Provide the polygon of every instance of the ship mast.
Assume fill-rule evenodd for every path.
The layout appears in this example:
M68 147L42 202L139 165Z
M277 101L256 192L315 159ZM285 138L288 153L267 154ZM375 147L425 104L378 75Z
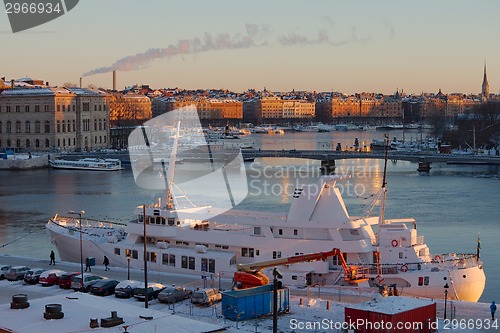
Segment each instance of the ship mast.
M378 225L377 230L377 245L379 242L379 236L380 228L382 224L385 224L385 208L387 192L386 185L386 174L387 170L388 152L388 147L389 143L388 134L384 134L385 140L385 155L384 162L383 179L381 191L381 196L382 194L380 209Z
M174 141L169 161L168 173L165 173L166 166L165 165L165 161L162 161L162 168L164 175L167 194L165 200L166 200L165 207L168 209L173 209L173 196L174 176L176 157L177 151L178 141L180 134L180 121L177 122L177 128L176 133L174 137Z

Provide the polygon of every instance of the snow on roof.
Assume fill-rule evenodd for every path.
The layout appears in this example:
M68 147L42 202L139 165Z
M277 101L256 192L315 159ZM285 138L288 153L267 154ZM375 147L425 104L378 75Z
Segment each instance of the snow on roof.
M347 308L374 312L388 314L395 314L408 311L419 308L427 306L436 303L431 301L427 300L398 296L388 296L390 297L378 298L378 297L370 301L353 305L348 306Z
M24 88L20 88L18 89L8 89L2 92L3 97L4 96L10 96L29 95L54 95L54 92L49 88L30 88L26 89Z
M73 293L71 298L63 294L31 300L28 298L30 308L17 310L10 309L10 304L0 305L0 328L5 328L17 332L46 332L57 333L80 332L90 332L94 330L89 326L91 318L97 318L99 323L101 318L107 318L111 316L111 311L117 311L117 316L123 318L124 324L105 329L107 333L123 332L123 326L127 325L132 332L155 332L158 327L169 327L168 332L210 332L222 330L222 326L182 317L151 309L146 309L108 297L98 297L82 293ZM56 320L46 320L43 316L46 304L61 304L64 318ZM142 319L138 316L154 318L150 320Z

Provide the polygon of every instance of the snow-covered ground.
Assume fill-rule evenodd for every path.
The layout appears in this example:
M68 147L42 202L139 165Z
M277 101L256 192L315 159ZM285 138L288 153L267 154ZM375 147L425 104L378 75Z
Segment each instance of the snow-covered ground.
M188 300L172 305L163 304L155 300L151 301L148 309L144 309L144 304L134 299L118 299L112 296L102 297L79 293L54 287L43 287L39 285L25 285L21 282L11 282L4 280L0 282L1 294L27 294L30 308L21 310L11 310L9 303L0 305L0 327L9 328L16 332L50 332L54 333L85 332L104 330L111 332L124 332L122 326L127 325L129 333L138 332L205 332L224 327L231 333L242 332L272 332L272 318L268 317L259 319L236 322L225 320L221 313L221 302L209 307L193 306ZM339 328L344 319L344 308L352 304L330 301L330 309L327 310L328 295L326 292L322 298L302 296L290 296L290 313L279 316L278 327L280 332L341 332ZM489 318L489 305L484 303L453 302L452 306L456 307L456 318L460 320L457 324L473 325L468 329L459 328L453 329L450 323L449 329L445 329L443 321L439 319L439 332L490 332L498 329L478 329L479 322L483 327ZM108 318L111 311L117 311L118 315L124 318L125 324L113 329L109 328L90 329L89 324L91 318ZM60 304L65 315L62 320L47 320L43 319L44 305L53 303ZM438 318L442 318L442 301L438 300ZM404 298L407 303L416 302L410 298ZM139 317L153 317L153 320L146 320ZM474 323L470 324L469 319L473 319ZM448 319L451 314L448 307Z

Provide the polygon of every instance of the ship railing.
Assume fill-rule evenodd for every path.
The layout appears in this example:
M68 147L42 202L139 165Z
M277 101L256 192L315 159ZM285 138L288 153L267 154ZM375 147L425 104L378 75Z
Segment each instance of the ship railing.
M447 253L445 254L440 254L433 256L431 262L437 264L461 268L466 268L476 266L479 264L476 254L460 253Z
M417 236L415 245L422 245L426 244L424 242L424 236Z

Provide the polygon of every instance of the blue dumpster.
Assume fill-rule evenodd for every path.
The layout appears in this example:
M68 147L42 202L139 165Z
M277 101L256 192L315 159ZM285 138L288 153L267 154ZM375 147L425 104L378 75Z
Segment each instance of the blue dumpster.
M273 314L273 284L268 284L268 285L246 289L223 292L222 303L222 312L225 318L236 321L256 318ZM287 288L277 289L278 313L289 312L289 291Z

